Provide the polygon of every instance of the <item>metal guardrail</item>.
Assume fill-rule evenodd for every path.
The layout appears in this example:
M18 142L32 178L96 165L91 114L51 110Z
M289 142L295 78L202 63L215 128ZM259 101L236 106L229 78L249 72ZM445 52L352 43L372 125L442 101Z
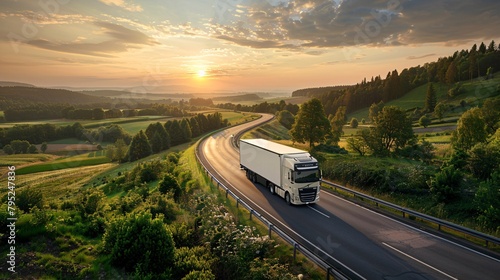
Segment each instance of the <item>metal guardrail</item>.
M442 226L453 230L485 241L485 245L487 248L490 242L495 244L500 245L500 238L494 237L468 228L431 216L390 203L350 189L340 185L331 182L325 181L321 182L325 184L341 190L351 194L356 197L360 197L367 200L371 201L375 203L378 208L379 203L380 204L397 211L402 212L403 218L407 215L410 215L426 221L428 221L437 224L439 232Z
M294 248L293 255L295 262L297 252L301 253L311 261L326 271L327 275L326 279L329 280L331 275L336 278L334 279L345 280L351 279L336 268L332 266L295 240L277 226L273 224L234 193L214 176L202 163L199 157L198 150L196 147L196 157L198 161L203 167L207 175L208 175L212 182L216 183L218 188L220 188L225 191L227 199L230 195L236 202L237 209L241 205L250 212L250 218L255 217L268 227L268 236L271 237L273 231ZM318 248L319 251L322 251Z

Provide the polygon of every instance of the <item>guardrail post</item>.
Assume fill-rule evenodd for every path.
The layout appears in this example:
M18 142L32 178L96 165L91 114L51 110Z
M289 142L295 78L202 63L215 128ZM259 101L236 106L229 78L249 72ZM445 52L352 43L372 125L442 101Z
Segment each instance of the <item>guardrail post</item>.
M272 228L273 226L270 222L269 225L269 230L267 231L269 231L268 235L269 233L269 238L271 238Z
M229 190L230 189L226 189L226 198L228 198Z
M293 259L295 263L296 261L296 259L297 245L298 247L297 243L294 242L293 247L294 245Z
M239 203L240 201L239 197L236 201L236 207L239 208Z
M330 279L330 275L331 267L328 267L327 270L327 275L326 279L329 280Z
M250 211L250 220L252 220L252 215L254 210L252 208Z

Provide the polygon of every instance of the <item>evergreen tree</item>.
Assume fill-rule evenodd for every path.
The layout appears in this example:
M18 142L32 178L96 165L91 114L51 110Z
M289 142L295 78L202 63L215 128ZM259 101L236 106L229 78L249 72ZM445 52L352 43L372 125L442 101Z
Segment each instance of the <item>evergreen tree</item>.
M475 43L469 53L468 61L469 63L469 79L471 80L476 77L476 72L478 71L477 62L477 51L476 49L477 47Z
M183 142L187 142L191 140L192 136L192 133L190 125L187 119L183 118L180 124L182 132L183 140Z
M155 132L155 133L151 139L150 141L151 149L153 153L159 153L161 150L162 152L163 142L158 132Z
M192 133L192 137L197 137L201 135L201 130L198 122L196 118L195 117L191 117L190 120L190 125Z
M151 155L152 151L148 139L143 130L140 130L133 138L129 148L129 161L134 161L145 157Z
M183 132L181 128L180 124L178 120L174 120L170 123L169 128L169 130L167 131L171 138L171 145L174 146L184 143L184 137Z
M432 83L429 83L429 87L428 85L425 101L425 109L429 112L433 112L437 103L437 97Z
M331 129L328 119L325 114L323 106L319 99L314 98L302 105L295 119L295 123L290 131L293 141L301 143L309 142L310 148L314 148L314 143L324 141L325 137Z
M452 61L449 66L446 72L446 83L449 85L453 85L457 80L458 69L456 65L455 61Z
M495 50L495 46L496 48L494 40L492 40L489 45L487 49L487 52L490 53L494 52Z

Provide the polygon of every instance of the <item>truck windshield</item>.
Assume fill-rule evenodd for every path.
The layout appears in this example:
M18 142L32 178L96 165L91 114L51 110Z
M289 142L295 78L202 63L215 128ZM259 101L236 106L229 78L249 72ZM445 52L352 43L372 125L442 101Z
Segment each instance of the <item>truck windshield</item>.
M300 183L304 183L315 182L320 180L320 173L318 169L314 169L316 170L298 171L294 172L294 174L295 182Z

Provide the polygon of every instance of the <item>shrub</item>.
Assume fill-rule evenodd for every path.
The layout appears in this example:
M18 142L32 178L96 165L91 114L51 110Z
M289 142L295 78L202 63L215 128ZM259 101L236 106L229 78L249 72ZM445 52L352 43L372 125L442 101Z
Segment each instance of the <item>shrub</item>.
M146 274L149 273L160 274L166 272L170 265L174 260L174 242L171 234L165 227L162 220L158 219L152 219L151 213L143 213L138 215L130 215L124 218L120 218L112 221L106 231L103 237L103 248L105 252L110 254L112 264L123 268L128 271L139 271Z
M175 255L174 275L176 279L180 279L186 276L191 275L185 279L193 279L190 272L196 271L199 272L210 273L211 277L204 279L215 279L213 274L209 270L212 265L215 260L211 255L209 250L204 247L197 246L192 248L186 247L181 247L176 250ZM204 272L204 270L208 270L207 272Z
M167 173L159 183L159 191L163 194L165 194L170 193L173 197L177 202L182 193L182 190L175 176L169 173Z
M18 208L25 212L30 212L33 207L37 207L38 209L42 209L43 207L43 195L41 190L32 189L28 186L26 189L18 193L16 199L16 204Z
M461 187L463 175L460 171L456 169L452 166L448 166L443 168L440 172L436 174L434 178L429 181L430 190L433 195L438 202L449 202L459 197L461 192Z
M496 172L490 177L492 178L480 183L479 187L475 195L474 202L476 206L479 213L478 221L485 227L493 230L500 225L500 172Z

